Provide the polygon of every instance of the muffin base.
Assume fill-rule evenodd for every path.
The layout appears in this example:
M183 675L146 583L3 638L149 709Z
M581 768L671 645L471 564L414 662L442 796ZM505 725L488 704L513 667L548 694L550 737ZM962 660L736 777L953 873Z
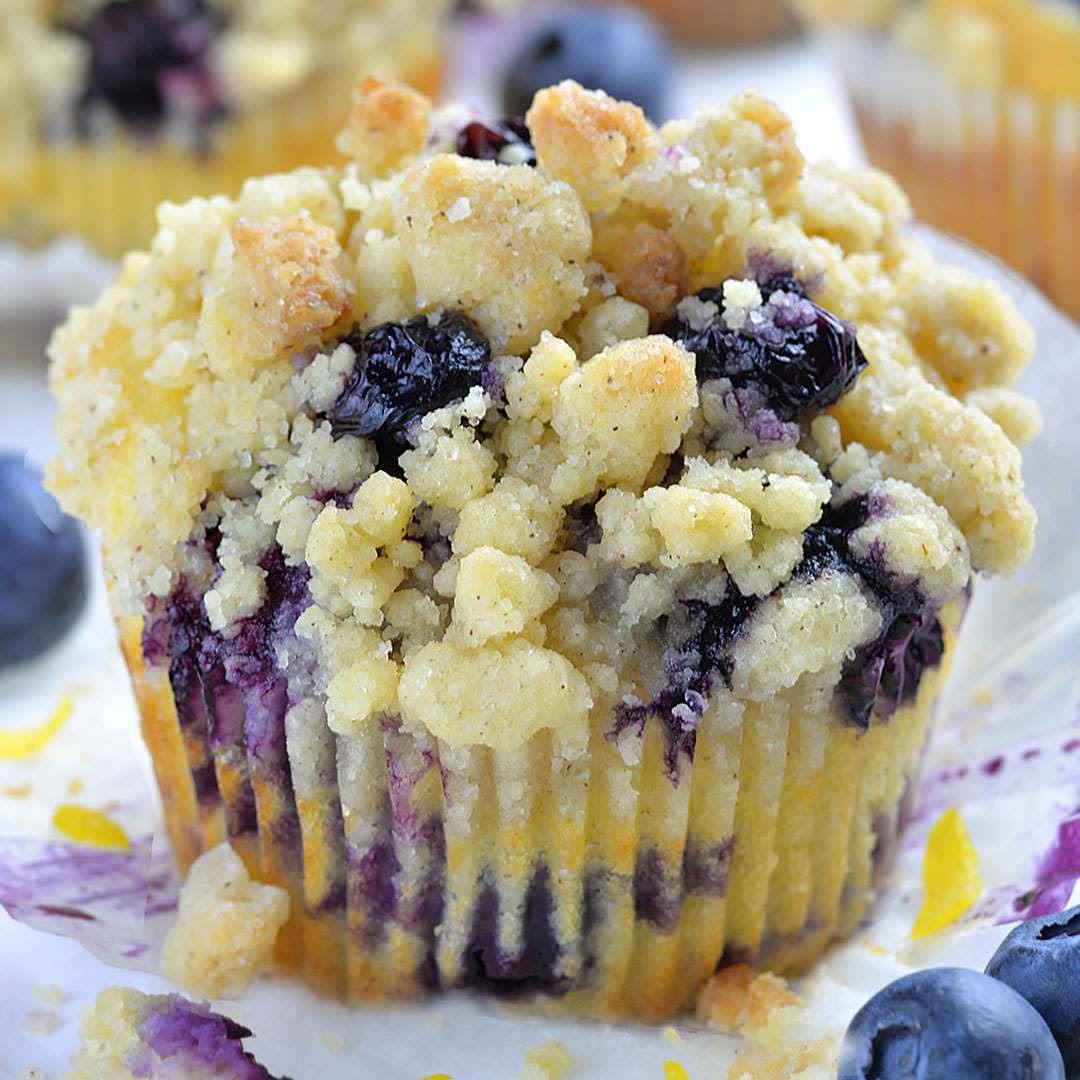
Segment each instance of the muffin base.
M353 737L334 736L319 716L287 708L284 694L272 689L253 694L215 683L211 673L178 710L166 661L146 662L140 618L120 618L119 629L164 803L166 824L181 868L227 837L256 877L289 890L292 915L278 942L277 960L323 992L354 1001L413 997L439 987L477 986L507 995L537 995L542 1006L589 1016L661 1019L691 1007L698 987L719 965L744 962L790 974L806 969L831 942L857 929L888 873L935 701L949 666L965 599L959 598L940 611L946 646L941 666L925 671L916 698L863 731L801 704L797 693L766 703L743 703L717 692L698 728L695 755L672 776L659 726L647 725L636 761L627 761L603 729L595 732L586 756L564 759L544 732L516 751L454 747L374 721Z
M1029 277L1068 313L1080 318L1080 151L1080 100L1047 100L1016 90L962 88L938 71L892 44L869 35L839 34L830 39L845 76L868 157L873 164L892 174L910 197L917 216L926 223L957 234L990 251Z
M728 0L724 2L693 0L640 0L643 6L649 9L681 39L694 43L724 43L735 44L774 39L794 32L798 26L795 19L784 0Z
M227 118L203 155L165 138L149 144L118 128L108 137L93 142L71 139L10 148L7 160L0 153L0 233L34 246L68 233L81 236L102 254L114 257L147 246L154 234L157 208L164 201L180 203L194 197L218 194L235 195L249 177L339 162L334 139L345 126L358 73L352 69L324 74L284 100ZM437 93L442 77L441 61L435 56L403 78L430 96Z

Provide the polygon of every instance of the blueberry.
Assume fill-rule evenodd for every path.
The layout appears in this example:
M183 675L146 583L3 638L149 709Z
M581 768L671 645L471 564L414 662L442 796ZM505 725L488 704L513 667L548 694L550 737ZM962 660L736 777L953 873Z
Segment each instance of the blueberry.
M356 364L340 396L326 414L336 436L351 434L374 439L378 447L381 467L394 469L400 452L408 447L408 428L429 412L465 397L473 386L482 384L491 360L490 344L480 329L463 314L446 311L437 317L419 316L404 323L386 323L364 333L357 332L345 339L357 352Z
M558 10L536 24L507 66L503 84L503 103L507 114L522 115L527 111L537 90L571 78L588 89L601 89L618 99L634 101L656 122L665 118L672 69L670 53L664 37L653 21L641 13L621 6Z
M849 389L866 364L852 327L808 299L794 281L785 277L765 283L761 292L767 301L758 312L759 320L739 330L731 330L723 319L723 288L707 288L696 295L700 301L717 305L717 313L705 326L688 324L680 315L667 324L663 331L695 353L698 381L726 377L736 389L753 388L762 394L768 407L782 420L795 419L835 403Z
M1070 1080L1080 1079L1080 906L1067 911L1030 920L1016 927L1003 942L988 964L985 973L1004 983L1023 996L1043 1017L1058 1043Z
M35 657L60 640L68 632L85 605L87 593L87 574L82 534L76 521L61 512L53 498L41 487L41 477L14 456L0 456L0 668Z
M536 155L532 144L531 133L521 117L512 117L489 123L478 121L469 122L459 133L456 142L456 151L460 156L483 160L492 160L504 164L517 164L536 165Z
M934 968L901 977L872 997L854 1017L843 1040L837 1080L1061 1080L1065 1080L1062 1059L1045 1022L1024 998L1000 982L978 972L959 968Z
M94 104L105 104L120 119L134 128L146 130L159 126L168 113L167 80L184 76L188 93L197 106L201 121L209 122L220 117L224 111L209 64L209 49L222 24L220 18L212 14L204 0L111 0L96 10L87 23L77 31L90 48L86 85L79 103L80 122L84 127Z

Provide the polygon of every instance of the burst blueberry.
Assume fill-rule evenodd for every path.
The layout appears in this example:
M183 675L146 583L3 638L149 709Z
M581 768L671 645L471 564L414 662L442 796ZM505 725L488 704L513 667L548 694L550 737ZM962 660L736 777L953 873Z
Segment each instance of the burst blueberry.
M87 576L83 541L78 523L61 512L54 499L42 488L40 475L12 456L0 457L0 669L43 653L66 635L84 608L87 595Z
M998 981L975 971L957 968L938 968L917 972L894 981L869 1000L852 1019L842 1044L837 1080L998 1080L1065 1080L1062 1059L1048 1027L1036 1010L1019 994Z
M435 317L420 316L404 323L387 323L345 339L356 351L356 363L339 398L326 413L335 435L352 434L374 439L379 449L381 466L396 471L398 455L409 446L409 427L433 410L463 399L472 387L482 384L491 360L490 344L478 327L462 314L446 311Z
M1066 911L1033 919L1016 927L1008 936L991 959L986 969L987 974L1003 982L1024 997L1041 1015L1049 1027L1061 1051L1069 1080L1080 1078L1080 906Z
M529 129L520 117L511 117L488 123L476 120L464 126L458 134L456 142L456 152L461 156L481 160L489 160L504 164L520 164L535 166L537 161Z
M123 122L143 131L159 126L167 117L169 105L167 83L183 82L186 100L194 102L198 120L207 123L223 114L223 107L210 66L209 49L222 24L202 0L111 0L96 10L87 23L77 31L90 47L86 86L79 103L81 122L85 124L89 111L98 103L107 107Z
M867 364L851 326L808 299L789 276L765 283L762 292L766 302L742 329L732 330L723 319L723 288L704 289L696 295L700 301L716 305L716 315L705 325L692 325L680 315L667 324L663 331L695 353L698 381L727 378L736 389L753 388L761 392L768 407L782 420L796 419L836 403L849 388Z

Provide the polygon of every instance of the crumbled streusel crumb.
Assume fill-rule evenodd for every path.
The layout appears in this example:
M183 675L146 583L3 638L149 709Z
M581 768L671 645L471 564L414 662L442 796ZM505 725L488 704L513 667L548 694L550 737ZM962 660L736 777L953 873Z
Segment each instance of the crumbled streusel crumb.
M162 954L162 969L172 979L191 990L215 998L235 998L242 995L260 969L269 963L276 938L288 915L289 900L285 890L251 881L243 862L226 843L201 855L191 867L180 895L178 918L165 939Z
M574 1062L570 1053L562 1043L555 1041L549 1041L529 1051L526 1056L525 1066L519 1076L519 1080L562 1080L573 1068Z

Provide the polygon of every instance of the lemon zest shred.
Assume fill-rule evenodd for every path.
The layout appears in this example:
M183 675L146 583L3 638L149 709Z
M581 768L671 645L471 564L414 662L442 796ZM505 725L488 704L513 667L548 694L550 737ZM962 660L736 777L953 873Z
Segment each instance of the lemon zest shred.
M124 829L101 811L75 804L68 803L58 806L53 815L52 822L55 829L63 835L77 843L102 848L128 851L132 846Z
M33 757L42 751L45 747L58 733L73 713L74 703L70 693L64 693L47 720L39 726L21 730L0 730L0 759L19 759Z
M964 821L958 810L954 807L943 812L928 832L923 864L924 900L912 926L911 937L917 940L937 932L953 924L969 911L982 894L984 886L980 871L978 855Z

